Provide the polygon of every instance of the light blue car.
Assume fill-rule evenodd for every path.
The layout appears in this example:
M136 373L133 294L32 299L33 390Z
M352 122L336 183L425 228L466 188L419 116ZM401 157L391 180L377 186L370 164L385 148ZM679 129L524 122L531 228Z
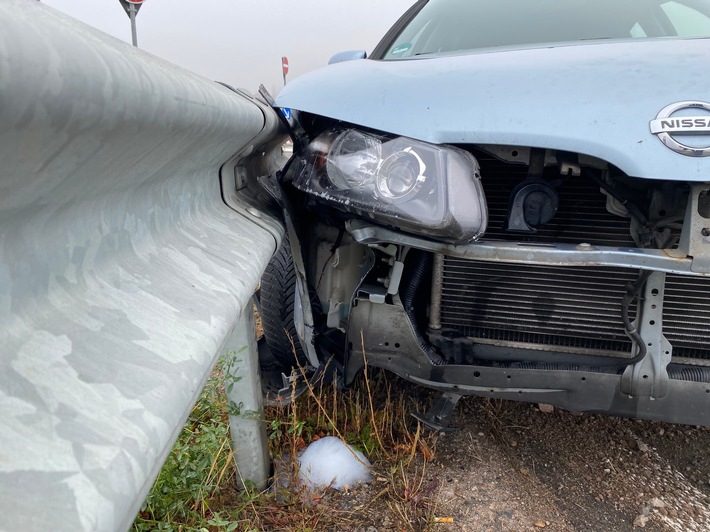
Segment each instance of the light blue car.
M317 373L332 356L349 384L365 364L385 368L411 381L443 392L442 401L421 419L443 429L459 396L468 394L554 404L563 408L694 424L710 423L710 0L431 0L417 2L392 28L367 60L363 51L338 54L329 66L293 81L278 96L274 106L287 110L295 153L278 179L293 260L284 244L262 282L262 303L270 352L262 356L262 368L283 375L295 360L286 331L296 336L296 357Z

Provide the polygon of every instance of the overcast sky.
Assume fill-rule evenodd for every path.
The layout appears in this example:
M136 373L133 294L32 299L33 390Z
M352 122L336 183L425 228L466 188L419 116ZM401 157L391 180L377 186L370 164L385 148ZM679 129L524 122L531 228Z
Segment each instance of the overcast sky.
M140 48L207 77L255 92L261 82L273 93L282 87L281 56L287 56L291 65L287 80L324 65L333 54L344 50L364 49L370 52L387 30L415 0L145 0L137 17L138 43ZM118 0L41 0L46 4L127 42L131 42L130 21Z

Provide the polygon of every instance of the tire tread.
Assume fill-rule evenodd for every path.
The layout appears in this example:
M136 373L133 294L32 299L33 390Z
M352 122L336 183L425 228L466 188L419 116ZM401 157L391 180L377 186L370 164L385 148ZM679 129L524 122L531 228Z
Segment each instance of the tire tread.
M266 268L261 281L261 293L262 321L265 338L274 359L286 368L294 367L297 361L301 364L306 364L306 357L297 335L294 320L294 313L296 282L296 275L291 256L291 250L288 241L284 239L281 245ZM293 339L293 347L289 338Z

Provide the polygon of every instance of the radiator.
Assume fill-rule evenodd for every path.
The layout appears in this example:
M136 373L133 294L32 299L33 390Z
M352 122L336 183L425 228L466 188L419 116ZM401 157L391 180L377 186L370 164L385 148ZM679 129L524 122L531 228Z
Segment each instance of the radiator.
M601 354L630 353L631 343L624 331L621 319L621 304L627 282L637 279L637 271L617 268L548 267L479 262L446 257L444 268L441 325L456 336L485 340L500 345L524 343L531 348L573 353L595 351ZM674 348L673 355L680 357L710 359L710 279L667 274L665 293L663 331Z
M482 262L446 257L444 267L441 322L452 337L464 337L495 345L512 345L568 353L590 353L625 356L631 351L631 342L625 334L621 318L621 304L627 282L637 279L638 271L621 268L552 267ZM605 209L606 199L595 183L582 177L568 177L559 189L560 207L557 216L535 235L506 234L503 229L510 191L526 176L527 167L507 164L488 156L476 153L482 168L483 182L489 208L490 222L485 238L521 241L582 243L612 246L635 246L629 234L629 220L609 213ZM673 346L673 356L710 360L710 279L667 274L664 304L664 333Z

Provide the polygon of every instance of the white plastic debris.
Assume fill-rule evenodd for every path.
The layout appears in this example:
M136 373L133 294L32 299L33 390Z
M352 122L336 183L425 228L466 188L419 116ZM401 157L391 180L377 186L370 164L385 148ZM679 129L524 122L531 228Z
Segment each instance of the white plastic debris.
M317 488L325 488L330 486L338 490L348 487L352 487L371 480L370 469L370 462L361 452L354 449L336 437L330 436L320 439L310 444L302 453L299 458L299 479L302 484L312 489Z

